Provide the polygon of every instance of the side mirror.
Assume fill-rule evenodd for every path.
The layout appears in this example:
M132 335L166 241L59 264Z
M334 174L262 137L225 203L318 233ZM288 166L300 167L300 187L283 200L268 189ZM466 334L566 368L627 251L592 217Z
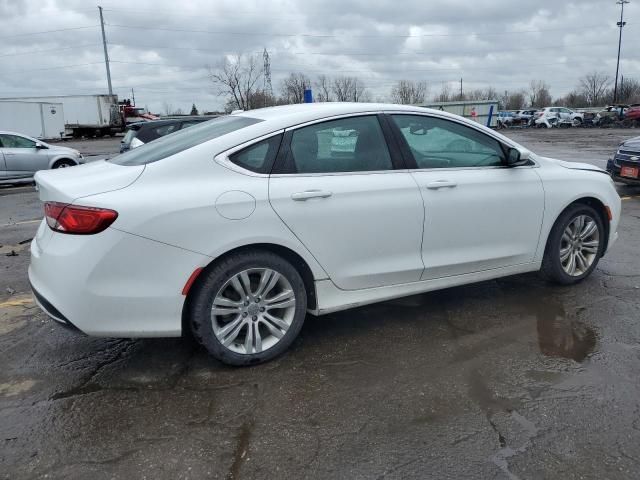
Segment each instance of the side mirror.
M530 152L527 150L519 150L515 148L509 148L507 158L507 166L511 167L515 167L525 165L529 162L530 156Z
M35 145L35 148L38 149L47 149L49 148L45 145L39 142L38 141Z
M409 132L413 135L426 135L427 133L427 129L425 129L422 125L418 124L411 124L409 128Z

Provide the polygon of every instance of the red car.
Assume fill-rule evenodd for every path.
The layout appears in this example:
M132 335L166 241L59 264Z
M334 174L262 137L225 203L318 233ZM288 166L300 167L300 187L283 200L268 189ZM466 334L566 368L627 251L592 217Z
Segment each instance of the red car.
M633 120L640 121L640 104L634 104L630 106L625 115L625 119L628 120Z

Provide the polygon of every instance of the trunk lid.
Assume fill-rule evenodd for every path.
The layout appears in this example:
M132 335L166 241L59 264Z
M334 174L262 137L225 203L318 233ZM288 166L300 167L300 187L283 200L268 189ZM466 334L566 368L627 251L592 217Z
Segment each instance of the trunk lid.
M38 171L34 177L41 201L53 201L65 203L71 203L80 198L125 188L134 183L140 176L145 169L145 165L135 166L120 166L104 160L69 168Z

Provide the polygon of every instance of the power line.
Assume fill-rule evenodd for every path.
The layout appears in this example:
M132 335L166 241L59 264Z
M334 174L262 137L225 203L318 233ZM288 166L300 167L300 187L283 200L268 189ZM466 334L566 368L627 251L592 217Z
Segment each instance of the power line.
M7 54L0 54L0 58L9 57L28 55L34 55L42 53L58 52L59 51L92 47L102 45L98 43L99 44L88 44L71 46L40 50L35 50L23 52L19 52Z
M116 24L106 23L110 27L141 30L141 31L152 30L185 33L201 33L215 35L260 36L282 37L337 38L345 37L358 38L416 38L439 37L451 37L490 36L494 36L529 33L538 33L556 31L562 31L583 30L591 28L600 27L600 25L584 26L568 28L525 30L517 31L493 32L474 32L447 34L363 34L350 33L330 34L296 33L253 32L217 31L160 27L153 27L149 26Z
M60 32L67 31L72 31L91 28L95 28L100 25L88 25L90 26L73 27L53 30L34 32L25 33L9 35L5 36L1 36L0 39L12 38L26 36L45 34Z
M11 70L7 71L3 70L3 73L17 73L37 71L50 70L70 68L85 66L94 65L104 63L101 61L99 62L92 62L77 64L56 66L39 68L31 69L27 69Z

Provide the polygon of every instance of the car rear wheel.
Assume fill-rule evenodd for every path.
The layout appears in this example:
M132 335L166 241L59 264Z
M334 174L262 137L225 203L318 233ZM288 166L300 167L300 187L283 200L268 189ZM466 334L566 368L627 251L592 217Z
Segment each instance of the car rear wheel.
M574 204L566 209L557 220L552 229L547 242L541 270L543 276L554 282L567 285L579 282L591 274L603 253L605 236L605 229L600 215L590 206L583 204Z
M190 316L192 333L211 355L224 363L232 365L247 365L268 361L284 352L297 336L304 322L307 300L303 281L297 270L286 260L268 251L243 252L230 256L203 273L194 289L190 305Z
M53 165L52 169L66 168L71 167L76 165L74 161L68 160L59 160Z

